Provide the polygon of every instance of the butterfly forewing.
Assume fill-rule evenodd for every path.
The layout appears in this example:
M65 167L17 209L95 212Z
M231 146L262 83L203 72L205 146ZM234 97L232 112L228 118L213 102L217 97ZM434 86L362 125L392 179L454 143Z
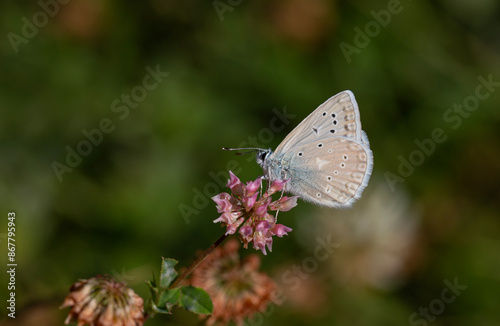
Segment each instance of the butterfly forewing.
M283 141L276 150L276 152L285 152L297 145L309 143L319 139L343 137L359 141L361 136L361 126L358 108L353 94L349 91L343 91L333 96L322 104L299 124Z
M304 199L322 205L332 207L348 206L358 198L367 184L371 173L372 163L371 151L362 143L342 137L342 138L318 140L312 143L304 144L295 147L290 151L283 155L283 164L290 179L290 186L286 189Z

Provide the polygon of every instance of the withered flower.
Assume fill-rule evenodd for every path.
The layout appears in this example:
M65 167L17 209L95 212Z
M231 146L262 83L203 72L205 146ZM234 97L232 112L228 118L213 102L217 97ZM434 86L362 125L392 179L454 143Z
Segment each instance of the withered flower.
M214 307L213 313L207 319L207 325L226 324L232 321L239 325L243 325L244 319L250 317L257 312L263 311L271 301L275 301L276 284L268 275L258 271L260 264L260 258L256 255L252 255L241 261L238 253L239 243L232 238L224 247L219 247L199 265L192 275L191 283L195 286L203 288L211 297Z
M72 307L65 321L66 325L75 320L78 326L88 325L93 326L140 326L144 324L143 303L143 299L124 284L116 281L110 277L98 275L92 278L81 280L73 284L70 289L70 293L66 297L61 308Z

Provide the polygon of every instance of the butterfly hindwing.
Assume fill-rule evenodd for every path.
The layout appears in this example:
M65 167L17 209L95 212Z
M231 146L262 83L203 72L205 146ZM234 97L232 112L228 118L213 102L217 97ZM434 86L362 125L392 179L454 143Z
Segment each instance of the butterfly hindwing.
M332 207L339 207L348 206L358 198L368 182L372 167L372 152L362 143L345 138L316 140L312 143L297 146L283 156L283 165L287 172L287 177L291 179L287 190L299 196L303 199L322 205Z

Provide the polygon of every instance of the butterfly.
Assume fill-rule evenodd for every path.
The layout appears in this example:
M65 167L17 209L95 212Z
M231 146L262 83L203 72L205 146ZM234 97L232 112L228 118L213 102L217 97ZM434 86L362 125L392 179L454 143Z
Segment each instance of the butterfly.
M353 93L349 90L345 90L329 98L309 115L294 129L288 134L274 152L270 149L257 149L257 163L263 168L264 178L271 182L275 180L289 180L285 185L284 191L298 196L302 199L323 206L341 208L350 206L360 197L370 178L373 166L373 156L366 133L362 130L358 106Z

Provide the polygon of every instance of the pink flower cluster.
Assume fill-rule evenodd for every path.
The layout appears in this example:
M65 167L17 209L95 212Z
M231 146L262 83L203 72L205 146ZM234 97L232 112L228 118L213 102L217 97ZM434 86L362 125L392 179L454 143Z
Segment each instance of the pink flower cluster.
M285 196L276 201L272 201L272 195L277 192L281 191L288 180L277 180L273 181L265 193L259 199L259 191L262 185L262 178L259 178L246 184L243 183L229 170L230 178L227 185L231 190L232 194L226 193L221 193L212 198L217 205L217 211L222 214L214 223L220 222L227 227L226 231L226 235L238 232L245 249L251 241L255 250L260 250L266 255L266 247L272 252L272 237L275 235L281 238L293 229L281 224L276 224L277 218L268 211L288 211L297 205L297 200L298 196L288 197Z

